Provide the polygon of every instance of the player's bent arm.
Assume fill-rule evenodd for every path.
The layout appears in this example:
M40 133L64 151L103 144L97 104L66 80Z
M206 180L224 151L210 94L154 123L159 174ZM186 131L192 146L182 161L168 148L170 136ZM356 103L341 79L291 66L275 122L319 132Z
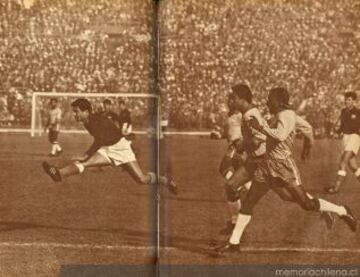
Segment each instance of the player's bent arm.
M296 115L296 123L295 127L297 131L298 131L303 135L310 145L313 145L314 141L313 129L309 122L307 121L303 118L298 115Z
M93 155L101 146L96 140L96 138L93 143L90 147L85 153L85 155L89 157Z
M277 124L276 128L272 128L265 124L262 127L262 132L267 136L279 141L285 141L287 138L295 128L296 121L296 117L294 111L290 110L286 110L281 112L278 114Z

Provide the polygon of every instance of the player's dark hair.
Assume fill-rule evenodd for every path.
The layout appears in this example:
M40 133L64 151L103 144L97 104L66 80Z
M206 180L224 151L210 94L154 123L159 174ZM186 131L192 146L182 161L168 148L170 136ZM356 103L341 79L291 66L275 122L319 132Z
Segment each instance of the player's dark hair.
M351 91L352 92L346 92L345 95L345 99L350 98L354 100L358 99L357 98L357 94L356 93Z
M112 103L110 99L105 99L103 102L104 105L111 105Z
M51 97L50 102L53 102L58 103L58 99L56 98L52 98Z
M252 93L248 85L244 84L237 84L233 86L232 85L232 90L234 94L235 94L241 99L243 99L250 103L252 102Z
M92 112L92 108L91 104L87 99L83 98L80 98L71 103L71 105L74 109L74 107L78 107L81 111L86 111L86 109L90 113Z
M280 103L283 108L289 108L289 100L290 98L289 93L285 88L281 87L277 87L272 89L271 89L269 93L269 97L274 97Z
M123 100L119 100L118 104L121 105L125 105L125 101Z

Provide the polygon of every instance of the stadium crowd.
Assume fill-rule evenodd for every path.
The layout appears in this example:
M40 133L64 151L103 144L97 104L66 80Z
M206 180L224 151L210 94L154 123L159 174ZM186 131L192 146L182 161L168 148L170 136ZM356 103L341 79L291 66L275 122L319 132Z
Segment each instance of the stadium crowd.
M256 103L264 107L265 93L269 87L279 85L286 86L292 94L294 108L298 107L303 100L307 99L303 112L320 133L324 133L336 119L342 102L341 94L348 90L358 90L360 86L360 50L359 35L356 31L360 25L359 8L354 1L319 0L285 1L243 1L231 0L221 1L191 0L187 1L173 0L163 2L161 17L162 21L162 52L161 91L166 101L164 105L170 115L170 124L184 128L200 128L209 126L212 122L204 119L213 118L214 114L221 118L226 115L225 103L232 84L241 81L248 83L257 96Z
M302 107L301 111L314 126L320 135L328 134L336 119L342 103L342 94L348 90L360 90L360 45L359 41L360 7L355 0L228 0L220 1L198 0L168 0L160 2L160 90L162 98L162 111L169 117L170 127L181 129L206 129L226 116L226 98L232 84L240 81L248 83L256 95L256 103L264 108L267 88L277 85L286 86L291 93L294 107ZM0 3L0 119L7 117L14 121L29 122L30 96L33 91L90 92L151 92L152 84L151 55L152 51L150 42L153 15L151 1L119 0L33 0L34 4L27 8L13 0Z
M152 11L151 1L115 0L33 0L32 4L27 7L19 1L13 0L0 1L0 121L13 124L17 123L24 124L29 122L31 93L35 91L58 92L118 92L149 93L152 79L151 72L151 55Z

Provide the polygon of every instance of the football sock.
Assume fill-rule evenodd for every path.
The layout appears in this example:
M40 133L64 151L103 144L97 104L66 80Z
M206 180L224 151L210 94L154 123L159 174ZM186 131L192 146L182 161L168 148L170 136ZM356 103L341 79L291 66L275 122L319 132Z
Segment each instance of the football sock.
M156 174L152 172L148 172L149 179L148 184L149 184L151 185L156 183Z
M342 206L337 205L322 199L318 199L320 204L320 211L331 212L335 213L340 216L346 215L347 213L346 209Z
M344 180L346 176L346 171L344 170L340 170L337 172L337 176L335 186L337 188L339 188Z
M61 151L62 149L58 143L55 143L56 151Z
M252 182L253 181L248 181L248 182L244 184L244 186L248 191L250 189Z
M241 203L240 200L239 200L232 202L228 201L228 204L231 216L231 222L234 224L236 224L236 221L241 207Z
M62 177L62 178L77 174L79 174L83 172L85 168L82 163L76 162L71 164L70 164L64 167L59 170L60 174Z
M354 173L358 181L360 181L360 168L359 168L354 172L356 173Z
M233 231L229 241L232 244L239 244L243 233L246 227L250 221L251 217L250 215L247 215L239 213L237 219L236 224Z
M55 155L57 150L55 142L54 144L52 144L51 154L54 155Z

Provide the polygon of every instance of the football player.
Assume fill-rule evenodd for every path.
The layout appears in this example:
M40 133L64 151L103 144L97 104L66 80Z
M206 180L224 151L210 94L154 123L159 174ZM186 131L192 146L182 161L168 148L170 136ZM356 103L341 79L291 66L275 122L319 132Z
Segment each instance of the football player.
M246 157L244 152L237 151L238 146L241 142L243 138L242 136L241 127L242 115L240 111L233 105L233 101L230 101L230 97L228 103L229 110L229 114L226 120L224 128L224 132L223 137L227 139L228 143L227 149L221 161L219 169L220 174L227 180L231 179L235 171L244 164ZM220 234L227 234L231 232L236 222L237 216L241 206L239 191L244 188L248 190L252 182L249 181L235 189L231 189L231 193L225 184L225 191L230 214L231 216L231 220L227 221L225 228L220 231Z
M157 175L152 172L144 174L141 169L137 161L134 153L130 145L131 142L124 138L113 123L107 118L100 114L96 114L92 112L92 106L88 100L82 98L76 100L71 104L75 117L78 122L82 122L87 131L94 137L94 141L85 154L75 158L75 162L69 164L64 167L60 168L53 166L46 162L43 162L43 168L47 174L51 177L54 182L59 182L68 177L74 175L79 174L84 172L86 168L93 167L107 166L111 165L116 166L120 166L128 172L137 183L142 184L155 184L157 181ZM166 186L172 194L177 194L177 185L168 178L160 175L159 180L160 184Z
M112 103L110 99L105 99L103 102L104 111L103 109L103 115L109 119L115 124L117 128L120 128L119 118L117 114L114 112L113 111L112 107Z
M50 99L49 108L48 114L47 121L45 128L45 131L48 130L48 139L52 146L51 149L49 156L53 157L59 155L63 151L60 145L59 144L58 139L60 128L60 124L62 115L62 111L58 105L58 100L55 98Z
M235 226L228 243L224 246L217 249L220 253L238 252L241 238L244 231L252 217L253 210L258 202L270 189L279 195L282 199L294 202L300 205L304 210L317 212L321 211L334 213L340 217L349 227L352 231L356 231L357 225L357 221L353 215L349 207L334 204L323 199L310 197L304 188L301 181L299 172L292 156L292 150L294 142L296 121L296 115L294 111L289 108L289 95L286 89L282 88L275 88L270 90L267 104L275 119L270 126L265 122L255 117L253 117L247 121L249 127L258 131L266 136L266 153L258 163L255 171L252 185L242 204Z
M119 117L119 127L123 135L124 136L128 136L132 137L134 136L132 132L132 125L131 114L129 110L127 108L124 100L120 100L119 103L119 110L120 108Z
M345 107L342 111L339 119L340 123L340 128L336 131L340 134L343 134L342 144L343 148L339 167L335 184L330 187L326 187L325 190L329 193L337 193L345 178L347 173L346 170L347 165L355 175L360 182L360 169L357 164L356 158L360 145L360 110L355 107L355 102L357 98L356 93L352 92L347 92L345 95Z
M265 121L260 112L252 103L252 93L249 87L243 84L239 84L232 87L233 93L229 96L228 103L230 109L235 111L238 110L244 115L238 114L232 118L232 137L234 141L230 146L228 152L223 159L220 170L227 180L225 187L226 195L229 208L231 215L231 221L227 221L225 227L219 232L224 235L231 234L235 225L236 221L241 205L238 191L244 186L248 191L251 185L251 180L256 169L258 161L265 155L266 149L265 143L266 139L265 135L249 127L247 122L251 117L255 117L260 121ZM313 134L311 125L301 117L297 116L296 121L296 130L304 135L304 144L302 154L302 159L307 159L310 154L310 150L313 144ZM326 213L323 216L329 229L333 223L333 219L331 215ZM286 194L280 194L285 201L292 197Z

